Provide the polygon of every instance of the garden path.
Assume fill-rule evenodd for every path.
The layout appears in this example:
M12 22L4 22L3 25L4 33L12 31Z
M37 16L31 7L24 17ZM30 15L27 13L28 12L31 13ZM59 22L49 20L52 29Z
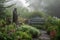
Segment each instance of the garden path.
M45 30L40 30L41 34L39 38L32 39L35 40L50 40L50 37Z

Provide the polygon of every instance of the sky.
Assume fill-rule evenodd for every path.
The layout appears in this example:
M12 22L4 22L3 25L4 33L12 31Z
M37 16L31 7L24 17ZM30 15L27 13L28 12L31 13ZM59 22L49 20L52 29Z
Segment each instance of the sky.
M41 8L42 6L44 6L44 2L42 1L42 2L40 0L36 0L36 1L35 0L28 0L28 3L27 0L12 0L8 2L5 5L6 6L8 5L8 6L12 4L16 3L16 6L23 6L23 7L26 7L28 10L35 10L35 9L38 9ZM39 9L42 10L42 9ZM32 4L30 5L30 4ZM31 6L31 5L33 5ZM37 4L37 5L36 5Z
M22 2L22 3L24 7L28 7L29 5L30 4L25 1L27 0L17 0L21 2Z
M4 5L5 7L16 3L16 0L11 0L11 1L4 3Z
M30 11L32 11L34 9L29 7L30 3L28 2L26 1L28 0L17 0L17 5L20 5L21 7L20 3L22 3L22 6L26 8ZM19 2L19 3L18 4L18 2Z
M28 7L29 5L30 4L25 2L27 1L23 0L12 0L4 4L6 7L8 4L8 6L12 4L17 3L17 6L19 2L19 5L22 4L21 6Z

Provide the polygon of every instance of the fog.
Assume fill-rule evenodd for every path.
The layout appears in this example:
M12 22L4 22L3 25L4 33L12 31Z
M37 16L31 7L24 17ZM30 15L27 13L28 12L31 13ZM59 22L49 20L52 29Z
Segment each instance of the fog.
M60 16L60 10L59 12L60 8L60 5L59 7L60 3L60 0L12 0L10 1L6 3L5 2L5 6L9 6L9 5L17 3L16 4L15 6L20 7L25 7L27 9L33 11L31 10L35 11L33 10L37 11L35 10L42 11L48 13L48 15L60 17L59 14Z

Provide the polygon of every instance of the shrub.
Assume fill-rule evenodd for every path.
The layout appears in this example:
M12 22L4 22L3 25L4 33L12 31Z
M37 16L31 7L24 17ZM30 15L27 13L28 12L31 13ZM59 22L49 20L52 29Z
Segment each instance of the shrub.
M35 11L33 11L32 13L31 11L28 17L28 18L32 18L36 16L43 17L47 16L43 13L45 12Z
M58 29L58 26L52 26L48 27L47 31L56 30Z
M27 32L27 33L32 35L32 37L38 37L39 34L40 36L40 31L37 29L31 26L27 25L23 25L20 27L18 27L18 31L20 31Z
M17 39L24 40L31 40L32 39L30 34L25 33L27 32L17 31L16 34L17 35Z
M6 26L7 31L11 31L16 30L16 25L15 24L11 24Z
M15 27L15 24L9 24L11 25L6 25L6 27L2 27L0 30L0 39L3 40L19 40L17 39L21 38L21 40L31 40L32 39L30 34L27 33L22 31L18 31L16 28L18 27ZM16 37L20 36L19 37L19 38Z
M0 27L4 27L6 23L5 20L1 19L0 22Z
M49 16L49 18L48 16L45 24L47 29L48 34L49 34L51 30L56 30L56 37L53 39L59 40L60 38L60 19L56 17L53 17Z
M14 40L15 38L14 32L13 34L12 32L9 36L8 34L4 32L5 33L0 32L0 36L1 40Z
M52 30L56 30L56 33L57 33L58 30L58 26L53 26L53 25L47 28L47 32L50 35L50 33ZM56 35L58 35L56 34Z
M60 39L60 26L58 26L56 37L55 39L58 40Z

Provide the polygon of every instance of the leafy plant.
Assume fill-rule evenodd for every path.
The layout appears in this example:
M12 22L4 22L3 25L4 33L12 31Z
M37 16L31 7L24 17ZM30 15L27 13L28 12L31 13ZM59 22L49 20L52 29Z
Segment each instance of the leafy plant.
M16 34L18 39L23 40L31 40L32 39L31 35L26 33L27 32L17 31Z
M4 27L6 24L5 20L1 19L0 22L0 27Z
M20 31L19 31L15 28L18 28L14 25L16 24L9 24L11 25L7 25L4 27L0 28L0 36L1 40L20 40L18 39L25 40L31 40L32 39L31 35L26 32Z
M32 35L33 38L33 36L38 37L40 35L40 31L37 29L31 26L27 25L23 25L20 27L18 27L18 31L20 31L27 32L27 33Z

